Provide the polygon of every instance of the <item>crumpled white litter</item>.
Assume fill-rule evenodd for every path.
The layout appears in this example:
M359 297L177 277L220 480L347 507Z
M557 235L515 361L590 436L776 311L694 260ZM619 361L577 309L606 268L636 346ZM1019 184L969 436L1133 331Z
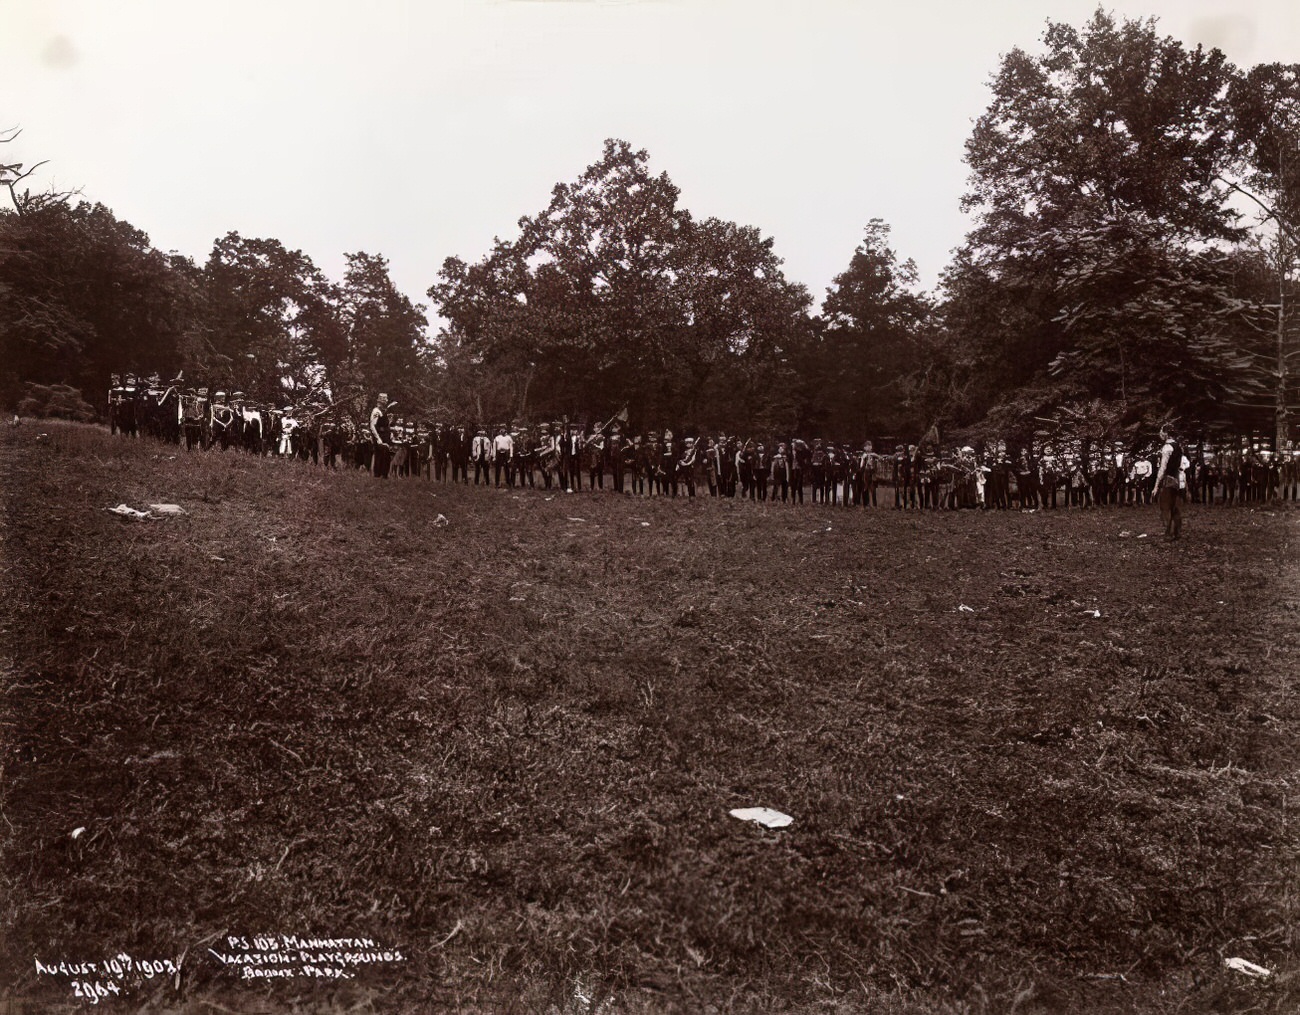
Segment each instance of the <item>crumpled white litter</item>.
M187 512L177 504L149 504L149 510L161 515L176 515L187 514Z
M1272 970L1239 957L1225 958L1225 966L1230 969L1257 978L1265 978L1272 975Z
M975 613L976 611L975 609L964 604L960 604L958 608L958 612Z
M767 807L756 807L754 808L743 808L730 810L730 815L741 820L753 821L769 828L783 828L793 823L793 817Z
M448 519L444 514L439 513L434 520L432 524L436 527L446 527L449 523Z
M154 517L149 511L139 511L123 503L113 507L104 509L120 516L141 520Z

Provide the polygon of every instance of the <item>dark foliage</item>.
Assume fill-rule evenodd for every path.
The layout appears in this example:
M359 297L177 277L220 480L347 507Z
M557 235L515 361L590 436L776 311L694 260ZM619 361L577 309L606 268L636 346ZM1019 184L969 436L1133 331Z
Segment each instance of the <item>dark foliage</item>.
M80 391L67 385L41 385L28 382L24 387L23 398L18 402L17 411L21 415L42 418L54 418L82 422L94 421L97 414L95 408L85 401Z

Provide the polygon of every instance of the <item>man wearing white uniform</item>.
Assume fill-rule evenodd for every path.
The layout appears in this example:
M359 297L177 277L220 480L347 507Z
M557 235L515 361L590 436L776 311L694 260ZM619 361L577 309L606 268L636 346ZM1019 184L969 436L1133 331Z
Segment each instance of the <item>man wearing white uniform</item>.
M1139 456L1133 459L1130 477L1130 481L1132 485L1134 504L1149 504L1151 495L1150 482L1152 475L1152 465L1150 459Z
M513 486L513 473L511 466L514 453L514 446L513 439L505 424L500 424L492 445L492 456L495 478L494 485L498 487L502 485L503 473L508 486Z

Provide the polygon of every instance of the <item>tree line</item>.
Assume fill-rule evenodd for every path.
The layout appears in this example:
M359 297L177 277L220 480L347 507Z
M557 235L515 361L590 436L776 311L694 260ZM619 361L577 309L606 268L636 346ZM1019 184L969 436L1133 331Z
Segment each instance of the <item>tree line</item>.
M232 386L268 403L388 393L407 409L446 419L606 418L626 405L635 423L734 432L754 429L844 437L919 437L936 426L1023 436L1050 422L1112 433L1171 419L1285 435L1298 402L1294 313L1300 203L1300 64L1236 68L1220 53L1160 35L1155 20L1118 19L1100 10L1081 28L1049 21L1036 53L1013 48L991 78L992 100L966 142L969 187L961 199L974 224L932 293L920 289L915 263L894 251L887 222L874 218L816 309L808 288L786 277L772 239L755 227L692 214L666 172L652 172L649 154L620 139L606 141L600 158L475 262L449 257L425 293L441 324L432 332L426 307L396 290L381 254L349 253L342 280L327 279L307 255L271 238L220 237L203 264L152 248L146 234L78 195L20 190L35 168L0 160L10 206L0 212L0 397L12 406L30 383L81 388L97 405L113 371L174 371Z

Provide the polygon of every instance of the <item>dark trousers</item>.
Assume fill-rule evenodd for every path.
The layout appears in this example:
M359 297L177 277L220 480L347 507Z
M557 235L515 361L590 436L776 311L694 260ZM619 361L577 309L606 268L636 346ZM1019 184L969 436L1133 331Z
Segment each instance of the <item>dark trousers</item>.
M392 452L390 448L382 445L374 445L372 459L372 473L377 478L388 478L392 457Z
M1182 522L1182 510L1183 492L1176 487L1163 487L1158 491L1156 499L1166 536L1172 539L1179 538Z

